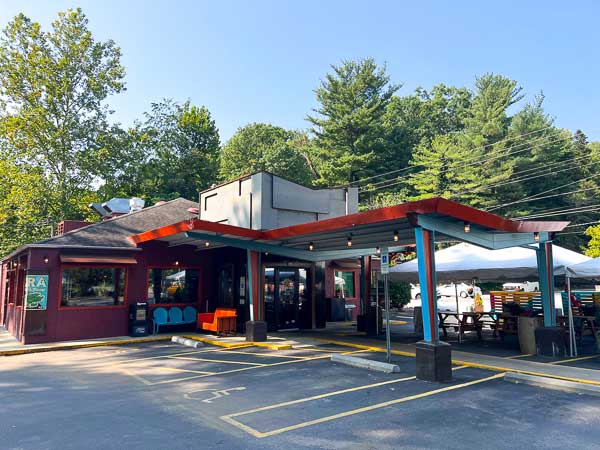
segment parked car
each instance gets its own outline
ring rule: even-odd
[[[437,294],[438,298],[443,297],[455,297],[457,289],[459,297],[463,298],[472,297],[477,293],[481,293],[480,288],[464,283],[458,283],[456,286],[456,290],[453,282],[448,284],[438,285]],[[421,299],[420,289],[419,285],[411,284],[411,297],[414,299]]]
[[[526,281],[521,283],[516,282],[504,283],[502,289],[505,291],[528,292],[539,292],[539,282],[530,282]]]

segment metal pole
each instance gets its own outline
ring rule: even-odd
[[[379,336],[379,325],[378,327],[379,321],[378,323],[379,316],[378,318],[379,312],[379,272],[375,272],[376,288],[376,305],[375,309],[376,315],[376,336]]]
[[[462,340],[461,338],[460,325],[459,306],[459,301],[458,290],[456,281],[454,281],[455,293],[456,302],[457,312],[457,320],[459,328],[458,339],[458,340],[460,344]]]
[[[390,309],[390,305],[388,285],[388,274],[384,274],[384,294],[385,298],[386,320],[386,344],[387,362],[391,364],[391,339],[390,320],[389,315]]]
[[[568,313],[569,333],[570,357],[577,356],[577,348],[575,342],[575,334],[573,317],[572,312],[571,296],[571,292],[570,277],[566,276],[567,297]]]

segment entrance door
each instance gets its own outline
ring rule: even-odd
[[[265,314],[269,330],[300,328],[310,327],[309,317],[304,317],[310,314],[309,280],[307,280],[307,269],[301,268],[279,267],[281,268],[266,267],[264,274],[264,290]]]
[[[298,280],[297,270],[279,269],[278,272],[278,305],[279,307],[277,324],[279,329],[294,328],[298,328],[298,307],[299,303],[298,294]]]

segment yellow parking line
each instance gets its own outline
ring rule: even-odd
[[[167,384],[181,381],[185,381],[198,378],[203,378],[209,376],[217,375],[221,375],[240,372],[250,370],[282,365],[288,364],[299,363],[316,360],[325,359],[330,357],[328,354],[323,356],[313,357],[305,359],[299,360],[282,361],[277,363],[265,364],[261,366],[255,366],[247,367],[214,373],[213,375],[201,375],[184,378],[175,379],[167,380],[162,381],[153,383],[153,385]],[[352,352],[348,352],[345,354],[351,354],[358,353],[361,351],[356,351]]]
[[[574,358],[563,360],[551,362],[548,364],[559,364],[571,362],[586,360],[593,359],[600,357],[600,355],[593,355],[589,356],[585,356]]]
[[[398,383],[406,381],[415,380],[417,376],[411,376],[403,378],[384,381],[367,385],[363,385],[313,396],[299,399],[261,407],[254,409],[228,415],[230,417],[234,417],[240,415],[245,415],[291,405],[296,404],[343,394],[386,385]],[[465,365],[451,369],[454,371],[466,368]]]
[[[213,375],[219,372],[201,371],[200,371],[188,369],[175,368],[166,366],[158,366],[160,367],[155,367],[155,369],[162,370],[170,371],[183,372],[196,373],[206,375]]]
[[[515,355],[507,357],[504,358],[506,359],[515,359],[525,357],[535,356],[532,354],[521,354],[519,355]]]
[[[272,353],[247,352],[234,350],[222,350],[223,353],[230,353],[244,355],[254,355],[264,357],[288,358],[293,359],[304,359],[309,358],[304,356],[291,355],[287,355]]]
[[[397,320],[390,320],[390,324],[393,325],[405,325],[409,323],[407,321]]]
[[[199,361],[219,363],[230,364],[247,365],[258,366],[262,366],[266,364],[248,362],[234,361],[223,360],[203,358],[198,358],[183,356],[171,356],[168,358],[177,359],[195,361]]]
[[[219,417],[226,422],[258,438],[263,438],[306,427],[346,417],[353,415],[386,407],[393,405],[410,401],[474,385],[503,377],[505,373],[500,373],[481,379],[475,380],[422,393],[359,408],[301,423],[281,428],[266,432],[261,432],[238,421],[232,418],[250,413],[248,412],[242,412]]]

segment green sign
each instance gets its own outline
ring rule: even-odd
[[[26,309],[31,310],[47,310],[48,279],[48,275],[26,275],[26,291],[25,296],[26,300],[25,305]]]

